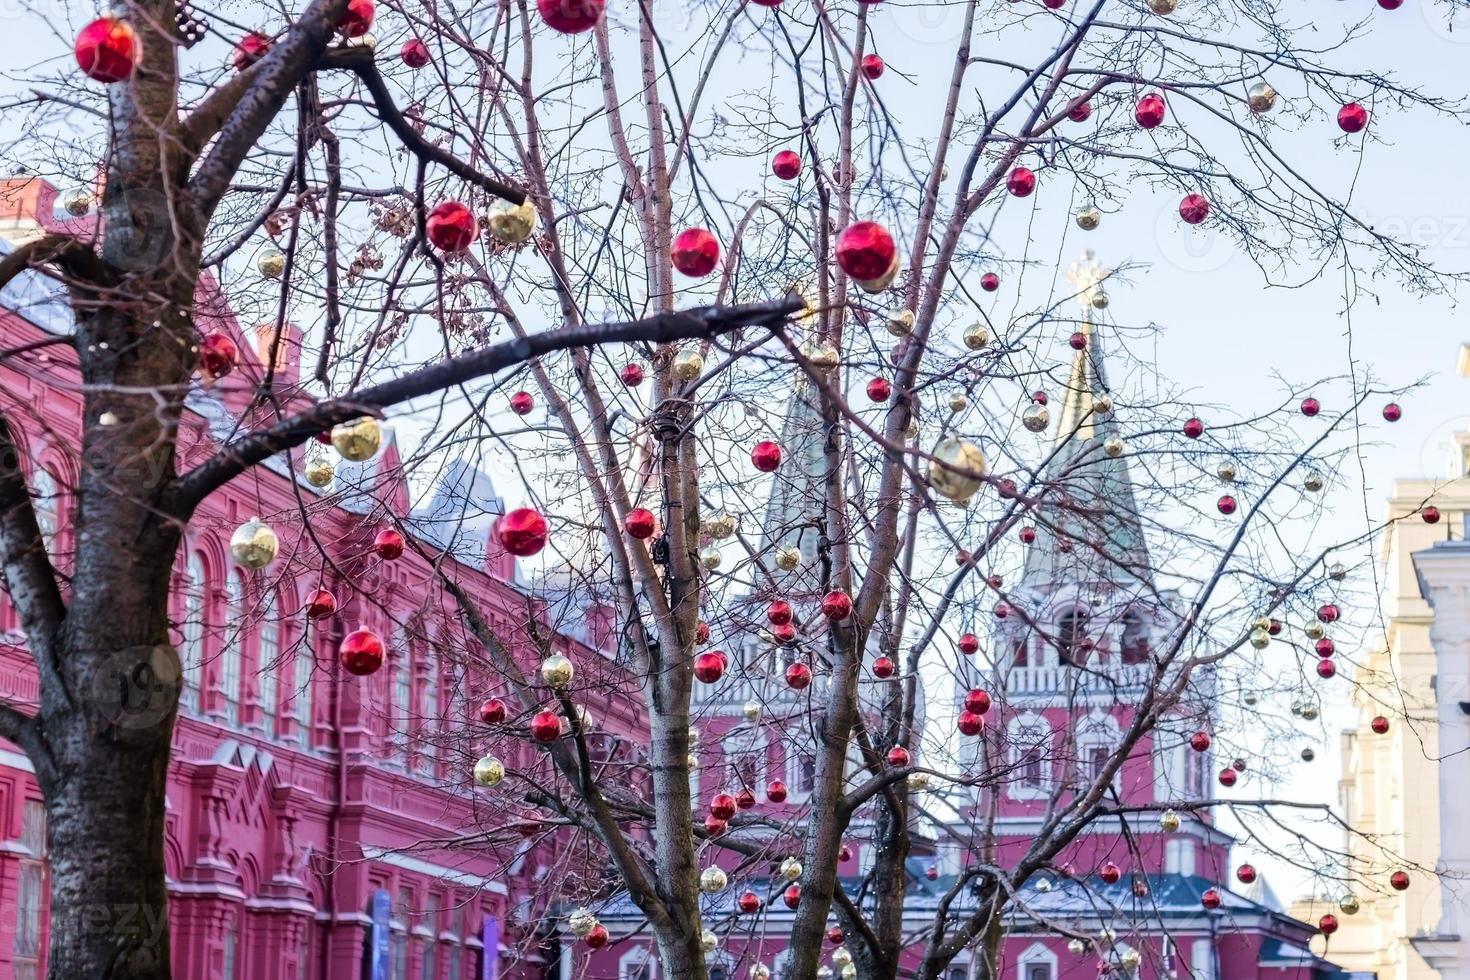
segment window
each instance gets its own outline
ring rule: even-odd
[[[627,951],[619,960],[619,980],[654,980],[656,973],[656,962],[651,959],[649,951],[645,948],[635,947]]]
[[[1121,641],[1121,659],[1123,664],[1137,664],[1147,662],[1151,652],[1149,630],[1144,618],[1138,611],[1129,610],[1124,617]]]
[[[198,552],[189,554],[186,564],[184,587],[183,621],[181,627],[183,649],[181,658],[184,672],[184,688],[181,700],[188,709],[197,711],[202,707],[201,694],[203,663],[203,645],[205,610],[206,579],[203,561]]]
[[[1043,942],[1035,942],[1018,956],[1016,974],[1017,980],[1052,980],[1056,975],[1058,964],[1057,956]]]
[[[392,938],[391,977],[395,980],[406,980],[408,973],[408,945],[407,924],[411,915],[414,902],[413,893],[409,887],[399,888],[396,914],[392,922],[393,933]]]
[[[21,844],[26,854],[19,859],[16,896],[13,976],[18,980],[38,980],[42,948],[43,920],[47,897],[46,874],[46,822],[44,804],[39,800],[26,800],[23,807]]]
[[[708,974],[709,980],[729,980],[729,974],[723,964],[717,964],[709,968]]]
[[[235,917],[231,914],[225,928],[223,939],[223,961],[222,980],[236,980],[237,971],[238,926]]]
[[[243,575],[238,569],[232,569],[227,579],[226,610],[224,645],[221,652],[219,692],[224,704],[224,716],[229,725],[239,725],[240,719],[241,654],[245,616],[245,589]]]
[[[294,658],[294,676],[293,681],[294,691],[293,714],[299,739],[304,746],[310,746],[313,708],[312,691],[313,676],[315,663],[313,645],[315,641],[315,636],[309,626],[302,636]]]
[[[412,699],[411,655],[407,637],[401,629],[395,632],[393,651],[396,663],[393,667],[392,717],[390,721],[390,739],[399,752],[405,752]]]
[[[1019,638],[1014,641],[1012,650],[1013,652],[1012,662],[1014,667],[1026,667],[1028,664],[1028,646],[1027,641],[1023,638]]]
[[[438,714],[439,706],[438,674],[434,658],[426,653],[422,689],[422,716],[431,736]],[[423,767],[426,771],[432,771],[436,752],[435,740],[431,737],[422,742],[423,755],[421,759]]]
[[[1082,612],[1074,610],[1065,613],[1059,617],[1057,633],[1055,638],[1060,662],[1081,665],[1086,662],[1090,646],[1086,638],[1087,616]]]
[[[1042,751],[1039,747],[1032,746],[1026,749],[1023,758],[1021,768],[1021,777],[1024,785],[1038,789],[1042,787],[1044,780],[1044,775]]]
[[[815,789],[816,761],[814,753],[804,749],[798,749],[792,748],[789,769],[792,791],[799,794],[809,794]]]
[[[1025,965],[1025,980],[1051,980],[1051,968],[1046,964],[1033,962]]]
[[[56,555],[56,543],[60,525],[60,489],[54,476],[44,465],[37,465],[32,479],[33,499],[33,509],[46,551],[52,556]]]
[[[952,964],[945,976],[945,980],[968,980],[968,966],[964,964]]]
[[[278,676],[280,653],[280,623],[277,617],[277,607],[274,591],[268,591],[262,603],[258,647],[259,702],[262,730],[266,738],[274,739],[277,735],[278,688]]]
[[[1044,794],[1052,779],[1050,755],[1050,744],[1053,734],[1049,724],[1044,718],[1033,713],[1012,719],[1007,730],[1008,756],[1012,777],[1010,784],[1011,795],[1020,798],[1033,798]]]
[[[1094,783],[1101,778],[1107,766],[1110,754],[1107,745],[1091,745],[1086,748],[1085,763],[1085,774],[1089,783]]]
[[[1210,939],[1197,939],[1192,943],[1191,968],[1195,980],[1213,980],[1215,973],[1214,966],[1215,960],[1213,947]]]
[[[1189,798],[1203,798],[1206,794],[1206,764],[1208,753],[1195,752],[1187,746],[1183,746],[1178,750],[1184,753],[1185,792]]]
[[[436,976],[437,953],[438,911],[432,908],[425,912],[424,919],[424,925],[427,935],[423,942],[419,978],[431,978]]]

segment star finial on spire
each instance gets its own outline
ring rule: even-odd
[[[1065,276],[1073,287],[1078,301],[1084,309],[1084,319],[1090,319],[1091,310],[1099,305],[1095,299],[1102,294],[1102,285],[1111,271],[1103,267],[1097,260],[1093,251],[1089,249],[1084,251],[1078,261],[1072,264]]]

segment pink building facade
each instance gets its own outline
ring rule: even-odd
[[[369,547],[377,528],[396,525],[432,554],[449,553],[445,567],[503,636],[524,637],[524,621],[542,613],[517,582],[515,560],[493,546],[490,529],[501,506],[486,475],[452,462],[426,502],[413,508],[390,432],[377,458],[363,465],[341,465],[330,488],[314,489],[300,476],[304,454],[260,468],[211,497],[192,523],[175,574],[174,622],[187,675],[168,786],[167,863],[174,976],[196,980],[466,980],[555,976],[560,952],[536,936],[547,910],[534,906],[532,882],[555,838],[528,813],[507,834],[472,847],[426,847],[485,826],[510,826],[504,802],[491,803],[470,777],[478,754],[493,749],[511,769],[535,763],[525,739],[496,739],[477,718],[482,699],[502,693],[431,565],[410,548],[398,561],[380,560]],[[0,405],[21,433],[21,465],[31,482],[49,551],[64,574],[71,550],[68,487],[74,485],[81,405],[70,350],[56,345],[35,356],[0,361]],[[45,974],[47,926],[45,816],[28,761],[12,745],[0,745],[0,980],[30,980]],[[213,327],[233,335],[242,353],[238,384],[195,391],[183,422],[181,466],[213,452],[240,417],[270,338],[247,335],[207,281],[200,302],[218,311]],[[68,333],[71,315],[52,284],[33,273],[0,292],[0,349]],[[52,188],[37,179],[0,184],[0,252],[38,230],[67,224]],[[36,681],[13,610],[0,598],[0,692],[21,704],[36,703]],[[273,525],[281,541],[281,557],[260,573],[233,563],[227,546],[234,527],[256,515]],[[389,662],[366,679],[343,674],[335,652],[343,633],[363,625],[389,640]],[[596,645],[606,634],[593,614],[582,640],[552,632],[552,646],[578,663],[617,669]],[[589,704],[607,731],[640,729],[627,704]],[[331,618],[309,622],[301,611],[309,590],[333,591],[341,607]],[[120,706],[123,724],[158,724],[157,704]],[[285,387],[295,382],[294,332],[276,371]],[[161,930],[163,923],[118,923],[119,928]],[[528,640],[511,651],[535,664]],[[525,725],[514,711],[506,726]]]

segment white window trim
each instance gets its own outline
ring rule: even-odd
[[[1075,729],[1074,742],[1084,785],[1090,787],[1092,783],[1090,760],[1090,750],[1100,746],[1106,749],[1109,756],[1116,752],[1121,740],[1121,730],[1116,717],[1101,709],[1094,709],[1091,713],[1078,719]],[[1117,786],[1122,767],[1114,774],[1112,785]]]
[[[797,803],[806,802],[810,797],[812,791],[801,789],[801,783],[799,762],[806,753],[802,748],[789,742],[785,754],[785,780],[787,784],[789,801]],[[816,753],[814,748],[809,752],[815,767]]]
[[[1033,711],[1012,719],[1008,726],[1009,756],[1015,774],[1006,787],[1011,798],[1026,800],[1043,798],[1049,795],[1054,780],[1053,765],[1054,731],[1045,717]],[[1032,786],[1025,783],[1021,767],[1027,751],[1038,744],[1041,749],[1041,786]],[[1037,735],[1045,735],[1038,740]]]
[[[1038,941],[1029,946],[1016,958],[1016,980],[1027,980],[1027,969],[1032,965],[1040,963],[1046,965],[1049,969],[1050,977],[1055,980],[1058,975],[1059,960],[1056,954],[1045,943]]]
[[[657,980],[658,972],[657,961],[651,954],[650,950],[644,946],[633,946],[618,959],[618,972],[619,980],[632,980],[634,968],[646,965],[650,968],[647,974],[648,980]]]

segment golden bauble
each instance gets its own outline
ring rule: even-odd
[[[1103,450],[1106,456],[1110,458],[1119,458],[1125,451],[1125,445],[1122,439],[1115,436],[1105,439],[1103,445]]]
[[[382,428],[377,419],[365,416],[356,420],[343,423],[334,427],[331,433],[331,440],[334,447],[341,456],[349,461],[360,462],[370,459],[378,452],[382,439]]]
[[[507,201],[503,201],[492,207],[487,215],[486,224],[491,235],[500,241],[509,244],[517,244],[526,240],[535,230],[538,218],[536,209],[529,199],[518,205],[514,205]]]
[[[1141,961],[1141,954],[1135,949],[1130,948],[1123,951],[1120,957],[1120,961],[1123,967],[1130,971],[1136,969]]]
[[[725,872],[718,867],[713,866],[705,869],[700,875],[700,890],[707,894],[718,894],[726,888],[728,880]]]
[[[1318,620],[1311,620],[1304,627],[1305,634],[1311,639],[1315,640],[1323,638],[1326,634],[1326,628],[1325,624]]]
[[[1315,704],[1309,703],[1303,703],[1301,710],[1301,716],[1304,720],[1313,721],[1319,716],[1319,710]]]
[[[571,661],[563,655],[553,654],[542,661],[540,667],[540,674],[544,683],[549,687],[555,690],[564,689],[573,679],[575,669]]]
[[[1340,581],[1346,578],[1347,572],[1346,567],[1340,563],[1333,563],[1328,570],[1328,577],[1335,581]]]
[[[852,955],[844,946],[840,946],[833,950],[831,956],[831,962],[840,969],[852,963]]]
[[[63,200],[63,205],[68,214],[77,217],[85,216],[90,211],[93,199],[91,193],[83,190],[77,190],[67,194]]]
[[[1044,432],[1049,424],[1050,416],[1048,406],[1032,403],[1023,413],[1022,421],[1025,428],[1034,433]]]
[[[771,973],[770,968],[760,963],[754,963],[749,970],[749,977],[753,980],[770,980]]]
[[[1275,106],[1278,95],[1275,89],[1269,84],[1263,81],[1251,86],[1247,94],[1247,100],[1251,111],[1257,114],[1263,114],[1271,111]]]
[[[1321,490],[1324,485],[1324,480],[1320,473],[1314,472],[1310,472],[1304,477],[1303,484],[1304,489],[1309,492],[1315,493]]]
[[[719,946],[719,940],[715,933],[708,929],[704,929],[701,934],[700,943],[701,948],[704,953],[709,954],[715,952]]]
[[[1043,893],[1049,893],[1053,887],[1051,880],[1047,878],[1041,878],[1036,881],[1036,891]]]
[[[966,347],[971,350],[979,350],[984,348],[990,343],[990,336],[987,328],[983,323],[975,322],[966,328],[963,335],[963,341]]]
[[[1256,617],[1253,621],[1252,628],[1258,630],[1269,630],[1272,624],[1272,619],[1268,616],[1263,614]]]
[[[482,787],[493,787],[501,783],[505,775],[505,769],[503,763],[492,755],[485,755],[479,759],[475,765],[473,775],[476,784]]]
[[[745,702],[742,709],[743,716],[747,722],[754,723],[759,722],[763,713],[763,709],[761,703],[752,699]]]
[[[330,484],[335,474],[335,467],[331,461],[323,457],[319,456],[308,461],[305,467],[304,474],[307,481],[312,487],[323,488]]]
[[[719,568],[722,563],[722,557],[721,553],[717,547],[711,545],[701,550],[699,554],[699,559],[702,566],[708,570],[713,571]]]
[[[858,974],[856,964],[850,962],[839,969],[842,980],[855,980]]]
[[[1068,951],[1075,955],[1080,955],[1084,953],[1086,949],[1086,943],[1082,940],[1077,938],[1073,938],[1068,941],[1067,945]]]
[[[1092,403],[1092,410],[1095,415],[1103,415],[1110,414],[1113,410],[1113,401],[1109,395],[1103,394],[1094,396]]]
[[[968,398],[962,390],[951,393],[948,403],[951,411],[956,413],[964,411],[968,407],[969,403]]]
[[[1357,896],[1351,893],[1346,893],[1339,899],[1338,904],[1340,911],[1347,915],[1356,915],[1361,909],[1361,904]]]
[[[783,859],[779,867],[779,874],[788,882],[794,882],[801,877],[803,869],[802,863],[794,856]]]
[[[1079,211],[1076,215],[1075,220],[1078,227],[1086,231],[1091,231],[1099,227],[1102,216],[1100,211],[1095,206],[1088,206]]]
[[[721,540],[729,538],[736,532],[736,519],[730,514],[722,512],[714,515],[703,522],[703,528],[713,540]]]
[[[120,421],[118,416],[114,413],[110,411],[104,411],[98,417],[98,425],[105,427],[116,426]]]
[[[915,314],[912,310],[904,309],[897,309],[890,312],[886,317],[885,328],[889,334],[896,337],[905,337],[911,333],[915,324]]]
[[[1172,14],[1177,9],[1177,0],[1147,0],[1149,8],[1152,12],[1158,15],[1165,16]]]
[[[594,719],[589,709],[584,704],[578,703],[574,708],[579,729],[584,732],[591,731],[594,726]]]
[[[587,936],[598,924],[598,919],[586,907],[578,907],[568,916],[568,926],[570,931],[579,938]]]
[[[1265,649],[1270,643],[1271,639],[1269,631],[1257,628],[1252,630],[1249,635],[1249,641],[1252,647],[1256,649]]]
[[[778,568],[784,571],[794,571],[802,565],[802,555],[798,548],[790,546],[780,546],[776,552],[775,561]]]
[[[979,489],[988,470],[988,464],[981,450],[973,443],[960,438],[950,437],[941,441],[936,447],[928,467],[928,482],[935,491],[950,500],[964,503]]]
[[[1162,830],[1171,833],[1179,830],[1182,822],[1178,813],[1171,809],[1163,811],[1159,818],[1159,823]]]
[[[258,570],[266,567],[277,557],[279,550],[279,541],[274,531],[258,517],[252,517],[237,528],[231,537],[229,547],[234,560],[241,565],[251,569]]]
[[[704,365],[703,356],[696,350],[685,350],[678,352],[673,361],[673,369],[676,376],[682,380],[688,381],[697,378],[702,373]]]
[[[699,769],[700,762],[698,756],[692,753],[691,753],[686,756],[686,764],[691,771]]]
[[[927,789],[929,785],[929,774],[921,772],[913,772],[908,775],[906,780],[907,788],[912,792],[921,792]]]
[[[278,250],[271,249],[261,254],[257,261],[257,268],[261,275],[269,279],[278,279],[283,275],[286,265],[286,256]]]
[[[830,370],[838,366],[840,362],[840,356],[836,346],[829,342],[807,341],[801,348],[802,356],[808,360],[812,366],[820,370]]]
[[[1101,290],[1097,290],[1092,293],[1090,301],[1091,306],[1096,309],[1104,309],[1108,307],[1110,300],[1107,294]]]
[[[1217,467],[1217,477],[1222,481],[1228,483],[1234,482],[1238,474],[1236,465],[1231,460],[1224,460],[1219,463]]]

